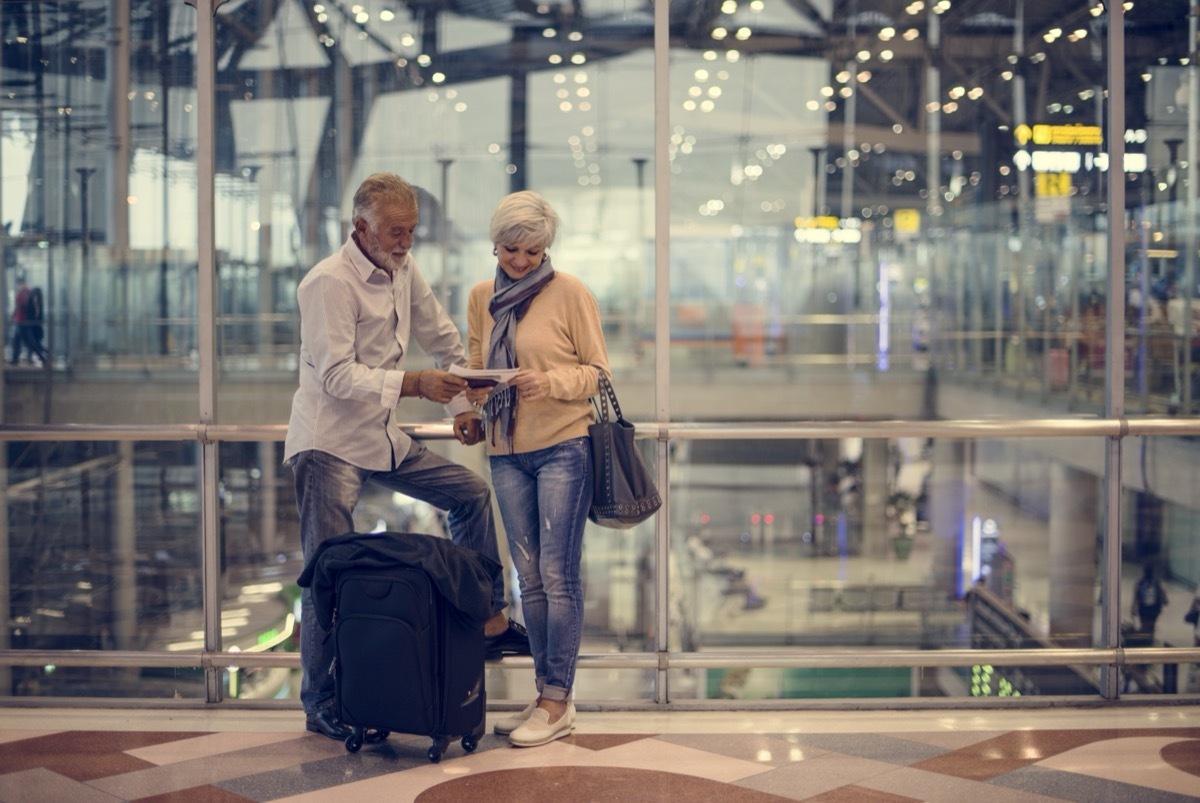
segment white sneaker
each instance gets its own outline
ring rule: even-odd
[[[502,718],[496,721],[493,729],[495,734],[502,735],[509,735],[521,725],[527,721],[537,706],[537,700],[535,699],[528,704],[523,710]]]
[[[509,740],[512,745],[520,747],[529,747],[542,745],[571,734],[575,724],[576,710],[573,703],[569,703],[566,712],[554,723],[549,722],[550,713],[543,708],[535,708],[527,720],[509,734]]]

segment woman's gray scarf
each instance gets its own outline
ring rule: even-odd
[[[539,267],[519,280],[513,280],[497,265],[494,292],[489,304],[489,310],[494,321],[485,368],[492,369],[510,369],[518,367],[515,350],[516,325],[524,316],[532,300],[555,275],[549,256],[546,255]],[[511,452],[517,401],[516,389],[502,383],[491,393],[484,407],[493,445],[498,430],[507,451]]]

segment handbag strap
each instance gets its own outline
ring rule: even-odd
[[[615,419],[619,421],[623,421],[623,415],[612,384],[606,376],[600,375],[600,387],[609,402],[611,402]]]
[[[624,421],[617,397],[609,379],[598,368],[599,380],[599,389],[597,395],[591,399],[597,413],[597,421],[606,423],[612,420],[620,422]],[[613,412],[612,418],[610,420],[609,407],[610,403]]]

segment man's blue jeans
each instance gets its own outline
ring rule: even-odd
[[[490,457],[493,485],[509,543],[511,557],[518,576],[524,617],[534,660],[537,688],[545,699],[567,701],[573,685],[583,626],[583,594],[580,573],[583,537],[592,495],[592,464],[588,438],[575,438],[535,452]]]
[[[361,469],[322,451],[304,451],[289,461],[293,469],[304,559],[306,564],[323,540],[355,531],[352,514],[364,485],[370,481],[447,511],[451,541],[500,563],[490,490],[485,480],[465,467],[429,451],[415,440],[405,458],[396,470],[379,472]],[[301,698],[306,713],[313,714],[334,704],[335,684],[330,672],[334,653],[332,639],[315,617],[311,589],[305,587],[301,594],[301,663],[303,671]],[[503,577],[499,575],[493,587],[492,612],[498,612],[506,606]]]

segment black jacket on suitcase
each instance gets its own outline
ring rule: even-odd
[[[317,617],[335,640],[335,673],[339,718],[355,729],[345,746],[353,751],[361,747],[364,728],[432,736],[429,758],[437,762],[451,737],[463,736],[463,748],[473,750],[484,729],[485,711],[483,625],[491,615],[492,580],[501,569],[494,561],[429,534],[384,533],[345,535],[322,542],[297,581],[302,586],[311,586]]]

